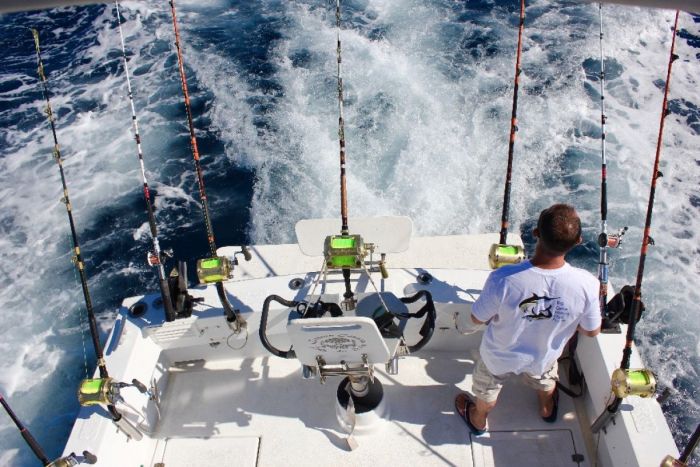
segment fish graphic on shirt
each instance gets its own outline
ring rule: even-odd
[[[530,321],[534,320],[551,319],[553,315],[552,310],[553,304],[551,302],[558,299],[558,297],[550,298],[545,295],[539,296],[534,292],[531,297],[524,300],[519,303],[519,308],[524,314],[523,318]]]

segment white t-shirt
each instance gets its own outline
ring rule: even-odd
[[[483,336],[480,349],[481,356],[488,369],[495,375],[527,373],[534,376],[541,375],[552,366],[562,353],[564,347],[579,325],[584,329],[590,331],[597,329],[601,323],[598,293],[600,288],[597,279],[585,270],[573,267],[567,263],[559,269],[542,269],[534,266],[528,261],[519,264],[501,267],[490,274],[479,297],[473,305],[472,314],[480,321],[490,321]]]

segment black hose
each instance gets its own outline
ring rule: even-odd
[[[410,352],[414,352],[423,348],[429,341],[434,333],[436,320],[436,312],[432,296],[427,290],[421,290],[412,296],[400,298],[401,302],[407,304],[413,303],[424,297],[426,301],[425,305],[416,313],[409,313],[407,316],[411,318],[420,318],[427,314],[424,322],[419,332],[422,337],[417,343],[411,346],[407,346]]]
[[[273,346],[269,341],[266,334],[267,322],[270,304],[273,300],[285,306],[292,308],[296,308],[299,302],[293,301],[288,301],[276,295],[270,295],[265,300],[263,306],[259,330],[259,336],[262,344],[268,351],[274,355],[282,358],[291,359],[296,358],[296,354],[291,348],[287,351],[280,350]]]

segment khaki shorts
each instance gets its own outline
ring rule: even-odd
[[[480,357],[473,374],[473,379],[472,392],[478,398],[488,403],[495,402],[505,381],[516,374],[510,373],[502,375],[493,375],[486,366]],[[558,380],[558,362],[555,361],[554,365],[541,376],[535,376],[524,373],[520,375],[526,385],[536,390],[549,392],[553,390]]]

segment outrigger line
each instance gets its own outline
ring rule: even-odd
[[[524,258],[524,252],[521,246],[507,245],[507,237],[509,225],[509,213],[512,179],[513,157],[516,134],[518,130],[517,121],[517,109],[519,85],[519,78],[522,71],[521,66],[522,42],[522,38],[524,26],[525,10],[525,0],[520,0],[520,10],[514,84],[514,88],[510,129],[508,157],[503,202],[499,243],[492,245],[489,255],[489,261],[492,268],[494,269],[506,264],[512,264],[521,262]]]
[[[605,73],[603,43],[604,36],[603,29],[603,22],[602,3],[599,3],[600,47],[600,71],[599,75],[600,91],[601,113],[601,225],[601,232],[598,237],[599,253],[599,259],[598,276],[600,285],[599,294],[600,309],[603,322],[603,328],[609,332],[613,330],[619,333],[619,326],[609,321],[607,314],[608,302],[607,298],[609,269],[608,264],[608,248],[618,248],[622,241],[622,237],[628,228],[624,227],[617,234],[608,234],[607,227],[607,168],[606,145],[606,126],[607,116],[605,112]]]
[[[88,451],[83,451],[82,457],[72,453],[65,457],[50,462],[40,445],[15,414],[4,397],[0,393],[0,403],[3,407],[14,423],[19,430],[22,437],[38,459],[44,466],[56,467],[61,466],[73,466],[81,463],[94,464],[97,462],[97,457]]]
[[[144,196],[148,215],[148,219],[153,249],[153,253],[148,256],[148,262],[151,266],[155,266],[158,272],[159,282],[161,297],[165,311],[166,321],[172,321],[176,319],[177,315],[176,311],[173,307],[168,281],[163,263],[165,259],[159,245],[156,220],[150,191],[146,175],[141,142],[131,84],[119,6],[119,2],[115,0],[116,13],[121,43],[124,67],[132,116],[132,123],[139,161]]]
[[[632,301],[623,355],[619,369],[615,370],[612,377],[612,388],[615,398],[594,423],[590,429],[595,433],[604,428],[618,411],[623,398],[628,395],[650,396],[655,390],[656,382],[652,373],[648,370],[630,370],[630,361],[636,326],[642,310],[641,291],[645,263],[648,247],[654,243],[650,233],[656,186],[657,179],[663,176],[659,169],[665,118],[669,115],[668,106],[668,98],[673,61],[679,58],[675,53],[675,43],[679,14],[677,9],[673,29],[673,34],[664,93],[657,144],[647,211],[635,288]]]
[[[217,250],[206,193],[193,121],[185,71],[181,52],[180,39],[174,0],[170,0],[178,62],[179,71],[184,98],[189,129],[191,146],[198,185],[201,205],[204,218],[210,252],[212,257],[199,262],[198,271],[212,263],[212,267],[219,271],[215,277],[216,289],[229,324],[235,332],[239,332],[246,327],[246,322],[238,310],[235,310],[229,301],[222,281],[231,273],[227,258],[218,257]],[[246,247],[243,247],[242,252],[246,260],[250,260],[250,254]]]
[[[142,435],[127,419],[123,417],[115,407],[115,403],[119,398],[119,390],[124,387],[133,386],[138,388],[140,392],[147,392],[145,386],[134,379],[131,384],[115,382],[108,373],[98,332],[93,308],[88,287],[84,264],[81,254],[66,181],[56,132],[55,121],[51,107],[47,82],[40,51],[39,34],[36,29],[32,29],[35,45],[38,67],[38,73],[43,85],[43,92],[46,102],[46,113],[51,129],[54,143],[53,154],[59,168],[63,190],[63,196],[62,201],[66,206],[71,232],[74,254],[72,260],[79,273],[83,294],[88,316],[89,327],[98,365],[100,378],[83,380],[78,392],[79,403],[84,406],[101,404],[105,405],[114,423],[128,436],[137,440],[141,439]]]

